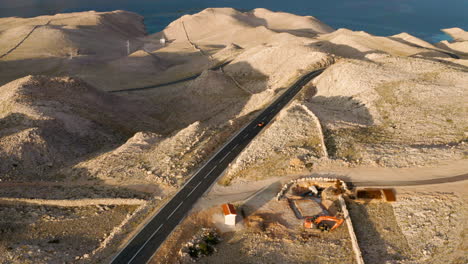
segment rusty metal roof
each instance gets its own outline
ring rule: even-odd
[[[231,204],[223,204],[222,207],[224,215],[236,215],[237,213],[233,205]]]

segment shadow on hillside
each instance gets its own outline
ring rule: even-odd
[[[63,63],[66,59],[62,58],[40,58],[36,59],[10,60],[8,61],[0,60],[0,87],[10,82],[29,75],[63,76],[66,72]]]
[[[259,210],[259,209],[267,203],[271,201],[276,196],[278,192],[281,188],[281,183],[279,182],[274,182],[257,193],[253,196],[248,199],[241,205],[243,212],[244,216],[248,216]]]
[[[368,108],[360,101],[348,96],[316,96],[308,98],[308,102],[306,105],[319,119],[322,125],[327,126],[331,124],[352,124],[369,126],[374,124],[374,120]]]
[[[401,43],[407,45],[418,48],[425,49],[428,51],[426,52],[422,52],[411,56],[419,55],[424,56],[436,57],[440,57],[440,54],[444,54],[449,57],[457,59],[460,59],[460,57],[454,53],[452,52],[444,51],[433,48],[424,47],[399,38],[393,37],[387,37],[390,39]]]
[[[462,52],[458,50],[455,50],[449,47],[449,46],[442,42],[440,42],[436,44],[438,48],[444,49],[450,52],[455,54],[459,54],[463,56],[468,56],[468,53]]]
[[[383,261],[390,261],[403,260],[407,259],[407,255],[410,251],[409,247],[401,231],[399,233],[395,233],[400,230],[392,230],[394,225],[399,229],[394,216],[393,209],[389,204],[385,203],[373,204],[369,202],[364,204],[351,202],[347,201],[347,206],[353,222],[353,226],[356,234],[363,258],[366,263],[371,263],[376,260]],[[371,206],[377,206],[387,208],[385,209],[381,208],[378,212],[381,213],[385,211],[391,215],[375,215],[376,211],[370,213],[368,207]],[[396,232],[392,234],[393,238],[398,235],[400,238],[396,240],[392,240],[382,235],[385,230],[388,232]],[[375,223],[383,219],[387,220],[379,223]]]
[[[451,66],[457,70],[466,72],[468,71],[468,67],[466,67],[463,63],[463,62],[458,63],[458,60],[449,61],[441,58],[437,56],[435,51],[428,51],[427,53],[425,52],[420,53],[410,56],[411,57],[417,58],[423,60],[440,63]],[[421,56],[416,56],[419,55]]]
[[[309,45],[309,46],[322,52],[334,54],[341,57],[346,58],[363,60],[365,61],[375,63],[366,57],[366,55],[373,54],[388,54],[384,52],[379,50],[372,50],[363,52],[353,47],[347,45],[337,44],[333,43],[329,41],[319,41],[321,42],[316,42]]]
[[[172,131],[184,128],[193,123],[199,121],[210,126],[219,126],[225,125],[227,121],[236,119],[244,109],[250,98],[251,94],[248,90],[243,90],[253,87],[255,91],[265,91],[268,87],[268,77],[255,69],[249,64],[245,62],[239,62],[228,66],[235,69],[234,72],[221,70],[205,70],[201,76],[194,79],[177,85],[173,85],[134,93],[136,95],[143,96],[147,98],[150,104],[160,106],[152,113],[165,123]],[[268,102],[258,102],[260,106]],[[237,71],[241,68],[241,72]]]
[[[7,137],[29,127],[33,127],[36,122],[36,121],[29,118],[29,117],[22,113],[12,113],[2,118],[0,118],[0,138],[3,137]]]
[[[268,23],[265,19],[257,17],[253,13],[249,12],[245,12],[247,13],[237,14],[236,13],[233,17],[233,18],[243,22],[253,27],[256,27],[263,26],[268,28]],[[246,20],[246,16],[248,17]]]
[[[115,138],[110,140],[106,135],[97,134],[85,136],[81,136],[67,131],[61,121],[53,119],[35,120],[21,113],[12,113],[0,119],[0,143],[3,143],[0,149],[0,174],[3,180],[25,181],[48,180],[49,174],[58,168],[67,164],[76,159],[120,142],[124,143],[125,137],[114,132]]]
[[[116,136],[117,139],[110,139],[105,135],[95,135],[91,137],[84,137],[65,131],[59,121],[50,119],[44,120],[34,120],[21,113],[14,113],[0,119],[0,186],[5,184],[6,188],[0,187],[0,197],[36,199],[58,199],[105,198],[129,198],[146,199],[150,197],[144,193],[161,194],[161,188],[156,185],[148,184],[144,186],[131,186],[123,187],[112,185],[108,185],[84,168],[72,168],[81,161],[94,158],[114,149],[124,142],[127,138]],[[75,180],[81,183],[74,185]],[[63,185],[64,181],[70,185]]]
[[[206,47],[216,49],[222,49],[226,47],[226,45],[222,44],[208,44],[203,46]]]
[[[418,48],[429,49],[431,48],[424,47],[416,44],[415,44],[403,39],[395,37],[390,37],[392,36],[388,37],[387,38],[401,43],[406,45]]]
[[[243,21],[249,25],[253,27],[264,27],[276,33],[286,33],[299,37],[313,37],[317,36],[317,32],[309,28],[297,29],[274,29],[270,28],[267,20],[255,16],[251,13],[247,11],[242,15],[234,15],[234,18],[238,19],[238,21]],[[247,22],[244,16],[244,15],[248,15],[248,19]]]
[[[302,37],[313,38],[318,36],[318,34],[317,32],[312,30],[312,29],[305,28],[303,29],[277,29],[271,30],[277,33],[287,33],[298,37]]]
[[[46,25],[37,25],[18,43],[9,43],[13,47],[3,54],[0,54],[0,85],[28,75],[38,75],[38,74],[50,76],[65,75],[74,75],[82,72],[71,71],[67,71],[70,58],[73,63],[84,68],[92,64],[98,63],[103,64],[112,60],[127,56],[127,41],[130,41],[130,52],[138,50],[142,47],[143,43],[139,38],[144,37],[143,32],[135,29],[132,33],[127,33],[114,25],[107,23],[91,26],[82,25],[76,28],[52,23],[61,19],[54,19],[49,21]],[[54,31],[53,37],[57,39],[57,45],[61,45],[64,40],[67,40],[65,46],[50,47],[50,49],[32,50],[36,53],[31,53],[32,58],[24,59],[14,59],[17,52],[21,57],[28,55],[29,49],[17,51],[22,45],[25,40],[40,42],[46,33],[38,30],[49,30]]]

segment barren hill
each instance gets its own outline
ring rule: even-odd
[[[104,62],[127,55],[126,41],[132,41],[132,52],[142,43],[137,40],[145,35],[144,25],[142,23],[143,18],[136,14],[124,11],[118,11],[102,13],[91,11],[90,12],[59,14],[52,16],[43,16],[32,18],[0,18],[0,84],[4,84],[15,79],[29,74],[58,75],[77,75],[91,82],[96,78],[105,78],[106,71],[97,73],[95,67],[101,67]]]
[[[78,79],[70,78],[51,78],[40,76],[28,76],[12,82],[0,87],[0,146],[0,172],[2,180],[46,180],[48,171],[59,168],[65,164],[72,164],[76,159],[101,149],[110,147],[120,142],[137,131],[158,128],[159,123],[136,110],[133,102],[102,92]]]

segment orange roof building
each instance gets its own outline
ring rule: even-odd
[[[232,204],[223,204],[222,206],[223,212],[225,219],[225,224],[228,225],[234,226],[236,223],[237,212]]]

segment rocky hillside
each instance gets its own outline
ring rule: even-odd
[[[52,76],[79,76],[89,82],[93,83],[106,84],[106,79],[111,77],[112,68],[103,67],[109,62],[127,55],[127,41],[131,41],[131,52],[137,50],[141,43],[138,39],[146,35],[142,17],[136,14],[124,11],[105,12],[103,13],[91,11],[78,13],[59,14],[52,16],[42,16],[31,18],[0,18],[0,85],[30,74],[36,75],[38,74]]]
[[[136,110],[134,102],[102,92],[78,79],[70,78],[51,78],[40,76],[29,76],[9,83],[0,88],[0,170],[1,180],[47,180],[47,172],[55,170],[66,164],[73,164],[76,160],[96,151],[114,146],[128,137],[139,131],[158,127],[158,122]]]

